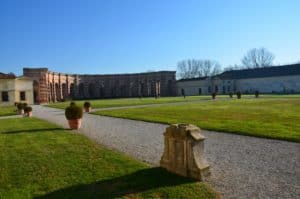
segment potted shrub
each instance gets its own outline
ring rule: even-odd
[[[259,91],[257,89],[255,92],[255,97],[258,98],[259,96]]]
[[[231,92],[229,92],[229,97],[232,98],[233,97],[233,93]]]
[[[73,101],[65,110],[65,114],[66,118],[68,121],[70,129],[79,129],[81,126],[81,120],[83,115],[83,111],[81,107],[77,106]]]
[[[17,111],[19,115],[23,115],[24,113],[24,108],[23,103],[18,103],[17,106]]]
[[[237,94],[237,98],[240,99],[241,99],[241,95],[242,95],[240,91],[236,91],[238,92],[235,94]]]
[[[210,95],[212,95],[212,99],[215,99],[216,97],[216,92],[214,92]]]
[[[24,116],[31,117],[32,115],[32,107],[28,106],[27,106],[25,107],[24,108],[24,114],[25,112]]]
[[[89,102],[85,102],[84,105],[85,112],[90,112],[91,110],[91,103]]]

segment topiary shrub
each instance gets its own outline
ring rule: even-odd
[[[89,102],[85,102],[84,105],[85,108],[90,108],[91,107],[91,103]]]
[[[65,115],[67,119],[68,120],[72,120],[81,119],[83,115],[83,111],[81,107],[77,106],[73,101],[73,103],[71,102],[70,106],[65,109]]]
[[[23,110],[24,106],[23,107],[23,103],[18,103],[17,106],[18,111],[19,110]]]
[[[239,90],[236,94],[237,94],[237,98],[240,99],[241,99],[242,94],[241,93]]]
[[[257,89],[255,92],[255,97],[258,98],[259,96],[259,91]]]
[[[229,97],[232,98],[233,97],[233,93],[231,92],[229,92]]]
[[[25,107],[24,108],[24,112],[27,113],[32,112],[32,107],[28,106],[27,106]]]
[[[215,99],[217,94],[215,93],[217,92],[214,92],[210,95],[212,95],[212,99]]]

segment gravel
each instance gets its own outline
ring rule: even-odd
[[[300,144],[291,142],[259,138],[216,132],[202,130],[202,132],[207,138],[205,141],[205,149],[206,157],[211,167],[212,174],[206,181],[214,187],[217,191],[221,193],[222,198],[300,198]],[[84,114],[82,127],[79,132],[93,140],[112,149],[120,151],[154,166],[158,166],[160,158],[163,152],[163,132],[167,126],[160,124],[100,116],[88,114]],[[33,106],[33,116],[55,123],[64,127],[68,128],[67,122],[64,116],[64,111],[57,109],[40,106]]]

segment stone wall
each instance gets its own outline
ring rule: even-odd
[[[30,77],[34,82],[34,97],[36,103],[43,103],[59,101],[67,98],[84,99],[109,98],[134,97],[143,97],[166,96],[176,96],[176,86],[175,71],[165,71],[144,73],[128,74],[104,75],[87,75],[67,74],[52,72],[45,68],[24,68],[23,71],[24,76]]]

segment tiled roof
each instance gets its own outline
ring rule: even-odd
[[[196,77],[198,78],[194,78],[182,79],[181,79],[176,82],[180,82],[191,81],[204,80],[208,77]]]
[[[15,75],[11,73],[9,74],[1,73],[0,71],[0,79],[14,79],[17,77]]]
[[[226,71],[220,74],[215,76],[221,79],[237,79],[256,78],[272,77],[279,76],[283,76],[300,75],[300,64],[295,64],[291,65],[275,66],[269,67],[250,69],[234,70],[230,71]]]

